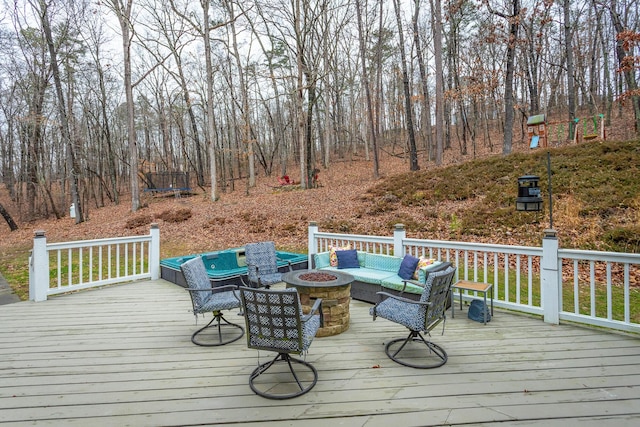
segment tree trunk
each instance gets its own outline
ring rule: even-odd
[[[444,89],[443,66],[442,31],[441,0],[431,0],[432,18],[432,24],[434,39],[434,52],[436,83],[436,153],[435,157],[436,165],[441,165],[443,160],[444,132]]]
[[[414,0],[414,8],[415,6],[413,22],[414,43],[416,47],[416,53],[422,89],[423,101],[423,121],[425,129],[424,133],[426,137],[426,144],[428,151],[428,156],[429,160],[432,160],[432,130],[430,104],[430,100],[428,88],[428,78],[424,61],[419,29],[418,22],[420,7],[420,0]]]
[[[627,91],[630,95],[634,113],[634,123],[636,135],[640,135],[640,96],[638,93],[638,88],[634,72],[634,60],[631,53],[626,51],[624,44],[625,40],[617,39],[616,52],[619,64],[624,76],[627,86]],[[625,31],[619,15],[617,11],[617,1],[613,0],[611,3],[611,15],[614,26],[616,30],[616,34],[619,35]]]
[[[503,143],[503,154],[510,154],[512,150],[514,115],[514,98],[513,94],[514,88],[514,72],[515,54],[519,28],[520,0],[512,0],[512,14],[509,15],[493,10],[489,3],[486,4],[490,12],[509,21],[509,38],[507,48],[505,86],[504,96],[505,112],[504,134]]]
[[[364,34],[362,21],[360,0],[356,0],[356,10],[358,29],[360,60],[361,60],[363,84],[365,91],[370,134],[374,158],[373,175],[375,179],[379,179],[379,169],[378,152],[375,127],[373,108],[370,90],[370,85],[367,70],[365,48],[366,40]]]
[[[214,120],[214,111],[213,104],[214,100],[213,89],[213,70],[211,54],[210,22],[209,11],[210,2],[206,0],[200,0],[201,6],[203,10],[203,34],[205,53],[206,79],[206,101],[207,123],[207,145],[209,150],[210,164],[211,196],[211,201],[216,201],[218,197],[217,194],[217,177],[216,154],[213,138],[215,133]]]
[[[129,173],[131,193],[131,211],[136,212],[140,207],[140,201],[138,181],[138,156],[135,123],[135,111],[133,95],[132,73],[131,66],[131,44],[133,28],[131,20],[133,0],[122,0],[110,0],[112,8],[118,19],[122,35],[122,44],[124,59],[124,80],[127,115],[127,123],[129,158]]]
[[[69,170],[71,183],[71,193],[76,213],[75,224],[85,221],[82,211],[82,203],[79,196],[78,179],[78,167],[75,156],[75,152],[70,133],[65,101],[57,59],[57,52],[54,43],[49,21],[48,6],[43,0],[40,0],[40,18],[49,51],[52,71],[57,98],[58,112],[60,119],[60,128],[62,137],[67,150],[67,166]]]
[[[406,123],[408,132],[409,144],[410,166],[410,171],[415,171],[419,170],[417,155],[417,151],[413,118],[413,112],[410,88],[406,62],[406,58],[403,29],[400,13],[400,9],[399,0],[394,0],[394,7],[396,16],[400,46],[401,62],[403,78],[403,84],[405,101],[406,117]]]
[[[226,1],[224,2],[230,17],[231,40],[233,49],[231,53],[235,60],[238,71],[239,87],[241,94],[241,110],[242,122],[240,126],[242,145],[246,150],[248,165],[248,187],[252,188],[256,186],[254,145],[251,131],[249,105],[247,89],[247,84],[238,48],[235,24],[235,15],[232,2]]]
[[[9,226],[10,230],[14,231],[18,230],[18,227],[11,216],[1,203],[0,204],[0,214],[5,220]]]
[[[567,89],[568,111],[568,119],[570,123],[576,116],[575,86],[574,79],[575,72],[574,69],[573,50],[572,43],[572,27],[570,13],[570,0],[563,0],[564,29],[566,65],[567,75]],[[569,138],[571,139],[575,136],[570,133]],[[573,132],[577,131],[575,127],[573,127]]]

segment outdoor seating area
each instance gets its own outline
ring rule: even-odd
[[[538,318],[502,310],[485,326],[466,318],[466,312],[452,320],[448,315],[445,335],[432,331],[433,339],[448,352],[447,363],[436,369],[420,370],[396,364],[385,355],[385,344],[408,331],[404,326],[379,318],[374,322],[369,312],[371,304],[352,300],[350,329],[338,335],[314,339],[305,360],[316,368],[319,380],[309,393],[283,401],[262,398],[252,391],[247,380],[258,364],[270,358],[269,352],[252,350],[243,339],[220,347],[204,347],[191,344],[194,323],[190,311],[190,296],[183,288],[162,279],[139,281],[51,297],[41,302],[26,301],[2,306],[0,318],[0,426],[44,425],[91,426],[110,425],[162,426],[175,425],[294,425],[317,426],[331,424],[350,426],[377,425],[456,425],[506,422],[510,425],[634,425],[640,421],[640,340],[636,337],[600,329],[544,323]],[[241,323],[245,320],[233,310],[224,313],[230,320]]]

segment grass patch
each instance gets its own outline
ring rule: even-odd
[[[16,247],[0,252],[0,271],[15,293],[22,300],[27,300],[29,296],[29,274],[28,263],[31,247]]]

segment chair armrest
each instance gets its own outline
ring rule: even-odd
[[[394,295],[387,292],[378,292],[376,293],[379,297],[379,302],[386,298],[391,298],[400,301],[412,304],[420,305],[424,305],[426,306],[431,305],[431,302],[422,301],[418,301],[400,296]]]
[[[410,279],[404,280],[403,278],[403,287],[401,291],[400,291],[402,295],[406,289],[407,283],[410,283],[419,287],[424,288],[424,284],[421,283],[417,280]]]
[[[322,300],[321,298],[317,298],[314,303],[309,313],[300,317],[303,322],[305,322],[308,320],[318,312],[320,316],[320,326],[322,327],[324,324],[324,318],[322,308]]]
[[[250,283],[257,283],[257,288],[261,288],[262,284],[260,278],[259,266],[254,264],[248,263],[246,264],[247,270],[247,279],[249,282],[249,287],[255,287],[250,285],[252,284]],[[248,277],[249,271],[254,271],[257,278],[257,282],[254,282]],[[243,285],[248,286],[247,285],[244,281],[241,274],[240,278],[243,284]]]
[[[276,257],[277,260],[281,261],[285,261],[287,264],[289,271],[293,271],[291,261],[289,260],[285,260],[279,257]]]

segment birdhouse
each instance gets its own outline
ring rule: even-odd
[[[530,116],[527,121],[527,128],[528,136],[530,144],[530,148],[547,147],[547,132],[546,119],[545,114],[538,114],[540,115]]]

